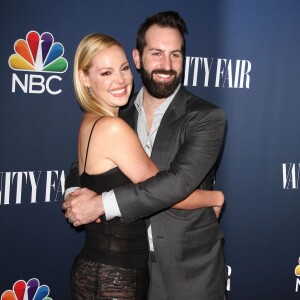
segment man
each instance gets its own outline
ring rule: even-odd
[[[135,105],[130,106],[123,117],[137,132],[146,151],[161,171],[155,176],[141,183],[120,187],[101,196],[87,189],[77,189],[63,205],[67,218],[72,218],[75,226],[92,222],[105,212],[107,220],[120,215],[126,222],[150,216],[153,239],[150,244],[152,262],[151,266],[151,285],[149,299],[154,300],[202,300],[224,300],[226,273],[222,247],[222,233],[212,208],[188,210],[167,209],[186,197],[196,188],[210,189],[214,173],[214,167],[222,144],[225,122],[224,112],[214,105],[201,99],[190,93],[181,85],[183,70],[186,26],[184,20],[174,11],[158,13],[146,19],[139,29],[137,36],[137,47],[133,51],[133,58],[136,66],[141,72],[143,87],[135,99]]]

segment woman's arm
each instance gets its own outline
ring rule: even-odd
[[[123,120],[117,117],[106,117],[101,119],[95,127],[90,146],[89,155],[89,162],[92,163],[95,169],[97,166],[102,167],[105,162],[111,165],[110,168],[114,165],[119,167],[122,172],[134,183],[141,182],[153,176],[158,172],[158,168],[156,166],[148,156],[144,150],[138,137],[131,127]],[[101,170],[92,170],[96,173]],[[102,158],[102,163],[100,163],[100,158]]]
[[[193,209],[209,207],[213,207],[214,210],[218,219],[219,216],[224,202],[224,195],[221,191],[201,190],[195,190],[189,197],[178,203],[172,206],[172,208],[179,209],[191,210]]]

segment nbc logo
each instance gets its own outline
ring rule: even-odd
[[[299,256],[298,263],[298,264],[295,268],[295,275],[298,277],[300,277],[300,258]],[[296,281],[296,288],[295,290],[297,293],[300,285],[300,278],[297,278]]]
[[[2,294],[1,299],[2,300],[52,300],[52,298],[48,297],[50,290],[48,286],[46,285],[40,285],[39,279],[33,278],[26,283],[24,280],[19,280],[15,282],[13,286],[13,290],[7,290]]]
[[[14,49],[15,53],[10,56],[8,62],[10,68],[16,71],[19,71],[35,73],[39,72],[44,73],[64,73],[68,67],[68,62],[63,56],[64,52],[64,48],[62,44],[54,41],[53,35],[49,32],[45,32],[40,35],[37,31],[29,31],[26,36],[26,40],[22,39],[17,40],[14,45]],[[47,90],[50,94],[55,95],[61,93],[61,89],[55,91],[51,88],[50,84],[52,80],[62,80],[62,78],[56,75],[53,75],[47,78],[38,74],[24,74],[24,79],[18,76],[14,72],[12,79],[12,92],[16,93],[16,86],[18,85],[24,93],[33,93],[40,94]]]

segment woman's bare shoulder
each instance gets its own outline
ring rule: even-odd
[[[127,123],[123,120],[120,118],[116,116],[99,116],[91,114],[85,114],[82,119],[80,126],[80,129],[84,130],[88,128],[96,127],[100,129],[111,130],[109,129],[117,128],[128,127]]]
[[[109,135],[120,134],[124,134],[124,133],[132,131],[131,127],[122,119],[118,117],[114,116],[105,116],[100,119],[97,123],[95,127],[96,130],[103,133],[103,132]]]

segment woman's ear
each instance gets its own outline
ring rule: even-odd
[[[79,79],[82,85],[84,85],[86,87],[90,86],[89,79],[87,75],[85,74],[83,70],[79,70],[78,73]]]
[[[140,61],[140,55],[138,50],[137,49],[133,49],[132,54],[133,60],[137,69],[140,69],[140,64],[141,66]]]

